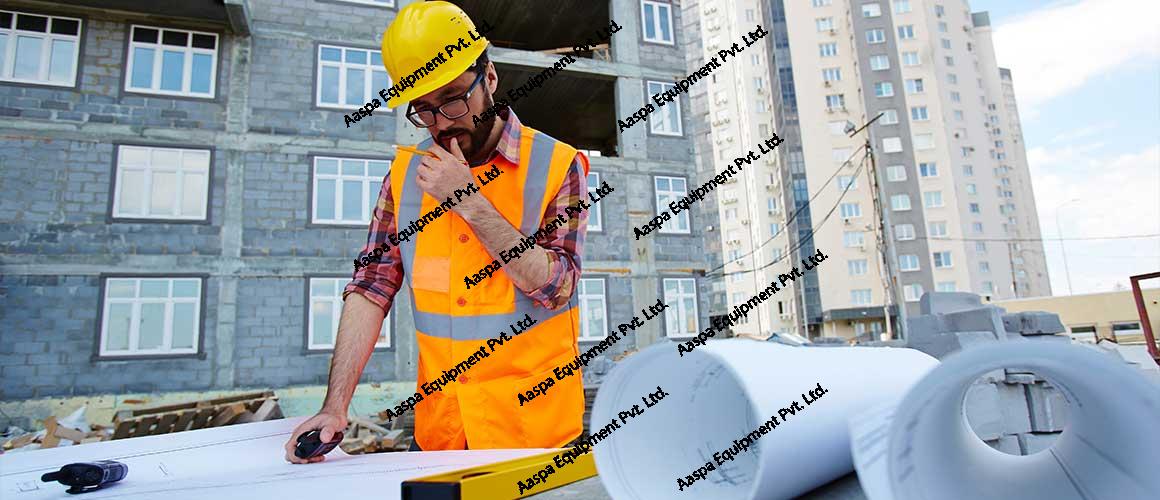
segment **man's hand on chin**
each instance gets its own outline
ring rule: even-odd
[[[440,202],[454,195],[456,189],[465,189],[468,183],[476,181],[469,167],[459,146],[456,138],[451,138],[450,152],[444,149],[436,143],[427,150],[439,158],[427,156],[423,157],[418,168],[417,183],[422,190]]]

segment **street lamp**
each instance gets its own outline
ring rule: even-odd
[[[1057,224],[1057,234],[1060,240],[1061,251],[1063,258],[1065,269],[1065,273],[1068,289],[1068,295],[1072,295],[1072,287],[1070,278],[1070,274],[1064,241],[1059,218],[1060,211],[1064,206],[1081,200],[1079,198],[1075,198],[1061,204],[1056,207],[1055,212],[1055,216]]]

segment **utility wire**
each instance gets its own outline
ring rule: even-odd
[[[821,227],[833,214],[837,210],[845,196],[854,185],[850,184],[843,189],[836,202],[817,225],[812,228],[810,232],[801,238],[795,246],[782,254],[782,256],[770,262],[755,269],[721,273],[718,275],[713,275],[706,271],[706,276],[719,276],[721,277],[758,271],[772,266],[792,255],[799,249],[812,239],[814,235]],[[869,154],[865,154],[860,161],[858,166],[853,175],[856,178],[864,167]]]
[[[1125,235],[1090,237],[1058,238],[964,238],[942,237],[916,237],[916,239],[923,239],[935,241],[991,241],[1014,242],[1056,241],[1070,241],[1103,240],[1139,239],[1160,237],[1160,233],[1155,234]]]
[[[757,252],[767,244],[774,240],[780,234],[785,231],[801,212],[808,208],[810,203],[825,190],[830,183],[845,167],[850,165],[855,155],[866,147],[861,145],[844,161],[839,166],[821,187],[810,197],[808,201],[796,210],[781,226],[776,233],[772,234],[769,238],[757,245],[749,252],[705,272],[707,276],[719,270],[723,269],[730,264],[741,260],[747,258]],[[864,162],[866,157],[864,156],[862,160]],[[853,175],[856,179],[857,174]],[[845,189],[842,194],[845,195]]]

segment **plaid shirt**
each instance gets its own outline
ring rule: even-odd
[[[578,152],[562,185],[540,220],[547,221],[561,214],[568,222],[537,243],[549,251],[550,270],[548,282],[537,289],[523,292],[539,305],[552,309],[560,308],[572,297],[581,272],[581,254],[587,227],[587,210],[579,217],[569,218],[564,208],[575,205],[587,192],[587,183]],[[382,308],[385,312],[389,312],[395,295],[403,283],[404,268],[398,246],[391,246],[388,252],[382,255],[381,260],[355,271],[351,282],[347,284],[343,293],[344,300],[351,293],[359,293]],[[372,214],[367,243],[358,256],[359,260],[388,240],[388,235],[398,233],[389,173],[381,187],[378,203]],[[519,166],[520,120],[509,108],[499,113],[506,121],[499,143],[486,164],[491,162],[497,154]]]

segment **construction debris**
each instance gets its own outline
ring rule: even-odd
[[[392,428],[384,427],[384,422],[375,422],[370,417],[349,416],[347,429],[340,447],[349,454],[362,454],[401,451],[408,451],[413,439],[414,425],[413,416],[410,416],[410,428],[403,428],[406,423],[404,418],[400,418],[392,422]]]

